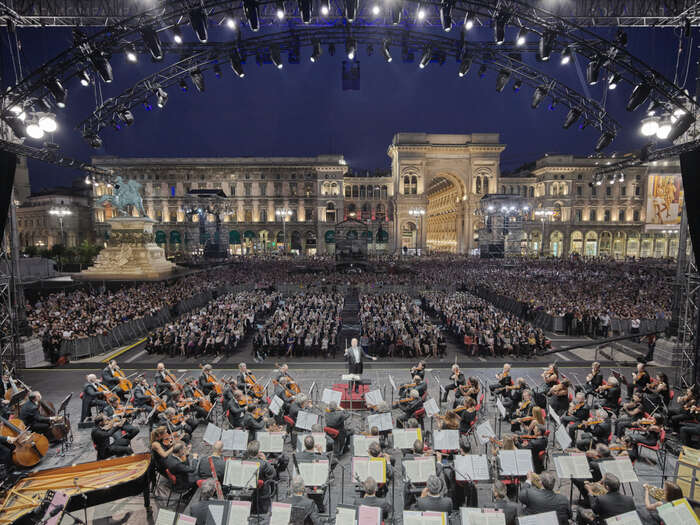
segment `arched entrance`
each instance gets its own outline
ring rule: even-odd
[[[563,250],[563,236],[562,232],[558,231],[553,231],[550,235],[550,255],[554,257],[561,257]]]
[[[260,251],[267,252],[272,249],[271,242],[271,233],[267,230],[261,230],[259,233],[259,244],[258,248]]]
[[[599,256],[610,256],[612,249],[612,235],[609,231],[605,231],[600,234],[599,251]]]
[[[593,257],[597,256],[598,248],[598,234],[594,231],[590,231],[586,233],[584,251],[584,255],[588,257]]]
[[[405,254],[415,254],[417,245],[417,229],[416,225],[412,222],[404,222],[401,227],[401,252]]]
[[[425,235],[427,247],[429,251],[456,253],[458,249],[457,233],[458,213],[458,207],[464,193],[461,185],[456,178],[450,175],[438,175],[431,180],[425,191],[428,201],[426,213],[423,217],[423,226],[426,230],[425,234],[419,231],[419,236]],[[481,181],[478,189],[482,189]]]
[[[306,255],[316,255],[317,251],[316,242],[316,236],[314,232],[308,231],[305,236],[305,251]]]
[[[624,258],[625,254],[626,236],[624,232],[618,231],[615,235],[613,243],[613,249],[612,253],[614,258],[619,259]]]
[[[571,235],[571,241],[570,254],[574,254],[581,255],[583,254],[583,235],[581,231],[574,231]]]
[[[640,248],[640,244],[639,233],[633,232],[629,234],[627,241],[626,254],[629,257],[639,257]]]
[[[530,232],[529,237],[529,247],[528,245],[529,254],[535,256],[539,255],[541,247],[541,232],[538,230]]]
[[[290,250],[295,251],[299,255],[302,251],[301,234],[297,231],[292,231],[290,239]]]

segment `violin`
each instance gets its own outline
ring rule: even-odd
[[[636,424],[643,425],[654,425],[657,423],[656,422],[654,418],[642,418],[636,422]]]
[[[395,407],[402,403],[405,403],[413,401],[413,398],[409,398],[404,398],[394,402],[393,405]]]
[[[200,391],[196,386],[192,389],[194,397],[199,405],[204,411],[209,412],[213,406],[211,400]]]
[[[600,424],[604,421],[602,420],[591,420],[589,421],[585,421],[577,425],[577,428],[579,428],[596,425]]]
[[[174,415],[169,417],[168,420],[172,425],[178,425],[184,422],[185,420],[185,415],[181,413],[177,413]]]
[[[613,388],[614,385],[608,384],[604,385],[602,385],[597,388],[597,392],[598,390],[599,392]]]
[[[283,387],[285,395],[287,398],[291,398],[295,396],[298,392],[296,392],[290,387],[286,385],[282,385],[280,382],[273,378],[272,383],[277,386],[278,385]]]
[[[585,401],[583,401],[569,408],[568,414],[571,416],[572,415],[579,410],[585,405]]]

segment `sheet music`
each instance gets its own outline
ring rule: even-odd
[[[160,508],[158,512],[156,519],[155,525],[174,525],[177,515],[175,512],[164,508]]]
[[[625,456],[617,456],[614,460],[602,461],[599,463],[602,474],[611,473],[617,476],[621,483],[639,482],[629,457]]]
[[[336,505],[336,516],[335,525],[356,525],[355,515],[357,510],[353,507],[341,505]]]
[[[665,524],[682,525],[697,525],[700,521],[698,519],[696,514],[690,506],[686,498],[664,504],[657,508],[659,516]]]
[[[371,476],[379,483],[386,483],[386,463],[384,458],[354,457],[352,459],[352,477],[353,481],[357,481],[358,476],[360,482],[364,482],[367,477]]]
[[[608,525],[642,525],[642,523],[637,512],[635,511],[631,511],[626,513],[611,517],[606,519],[605,522]],[[679,522],[674,521],[668,522],[670,521],[663,520],[668,524],[676,525],[680,525]],[[692,522],[693,524],[696,522]]]
[[[500,416],[503,421],[506,417],[506,410],[501,400],[501,397],[499,396],[496,401],[496,405],[500,415]]]
[[[317,487],[326,483],[328,479],[329,464],[329,460],[317,460],[319,461],[307,462],[300,462],[298,463],[300,474],[304,481],[305,486],[312,486]]]
[[[280,453],[283,451],[284,441],[286,434],[285,432],[266,432],[258,431],[256,434],[256,439],[259,443],[261,452],[268,453]]]
[[[228,501],[228,517],[226,525],[248,525],[251,508],[251,501]]]
[[[501,509],[485,509],[477,508],[461,507],[460,509],[461,525],[505,525],[505,515]]]
[[[322,453],[326,451],[326,439],[324,433],[316,432],[309,433],[297,434],[297,452],[301,452],[305,449],[304,444],[304,440],[306,436],[312,436],[314,439],[315,448],[320,445]]]
[[[341,401],[342,397],[342,392],[333,390],[332,389],[324,388],[322,396],[321,402],[329,406],[333,402],[335,402],[337,406],[340,406]]]
[[[230,459],[225,462],[225,469],[223,485],[239,488],[253,488],[257,486],[258,473],[259,467],[259,462],[255,461],[246,461]]]
[[[271,400],[269,406],[270,411],[275,415],[279,415],[280,410],[281,410],[284,405],[283,401],[279,396],[275,395]]]
[[[404,459],[402,462],[405,472],[407,478],[414,483],[425,483],[430,475],[435,475],[436,471],[435,456],[427,456],[425,457],[410,459]]]
[[[572,440],[565,427],[559,424],[555,432],[555,439],[557,443],[562,450],[565,450],[571,447]]]
[[[372,414],[367,416],[367,420],[368,428],[370,429],[375,426],[377,427],[379,431],[388,431],[392,430],[393,426],[392,416],[390,412],[386,412],[384,413],[376,414]]]
[[[550,416],[552,420],[554,420],[557,425],[561,425],[561,420],[559,416],[553,409],[551,405],[550,405],[548,409],[549,415]]]
[[[175,525],[196,525],[196,521],[197,521],[195,517],[180,513],[177,517],[177,521],[176,521]]]
[[[368,452],[368,448],[370,444],[374,441],[378,441],[378,437],[353,434],[353,446],[352,450],[353,456],[369,456]]]
[[[559,525],[559,522],[556,511],[550,511],[544,513],[534,514],[525,516],[518,514],[518,525]]]
[[[519,476],[523,476],[527,475],[527,472],[534,470],[532,464],[532,456],[530,450],[524,449],[526,450],[514,450],[510,451],[506,450],[499,450],[498,455],[500,461],[501,475]]]
[[[475,430],[477,438],[481,444],[485,444],[489,442],[491,437],[495,439],[496,435],[491,425],[490,421],[486,421],[478,425]]]
[[[364,394],[365,404],[372,406],[376,406],[384,402],[383,397],[380,390],[376,389],[376,390],[369,391]]]
[[[459,430],[435,430],[433,438],[433,449],[438,450],[459,450]]]
[[[225,508],[225,501],[207,501],[207,518],[206,525],[223,525],[224,514]]]
[[[486,455],[454,455],[454,465],[456,480],[461,481],[490,481],[490,473],[488,459]]]
[[[591,479],[592,477],[587,458],[585,454],[572,454],[554,457],[557,474],[560,479]]]
[[[519,449],[514,451],[515,453],[518,471],[520,472],[520,475],[527,475],[527,473],[534,470],[532,458],[532,451],[528,449]]]
[[[291,517],[292,505],[284,503],[277,502],[273,502],[271,506],[271,513],[270,518],[269,525],[289,525]]]
[[[221,440],[223,441],[224,449],[226,451],[242,451],[246,450],[248,442],[248,431],[242,430],[237,430],[229,429],[222,432]]]
[[[299,428],[310,431],[314,425],[318,422],[318,415],[314,413],[306,411],[301,410],[298,412],[297,419],[295,425],[298,429]]]
[[[381,521],[381,513],[382,509],[379,507],[375,507],[363,505],[360,505],[358,509],[358,525],[380,525]]]
[[[420,428],[410,429],[401,429],[395,428],[392,430],[393,444],[394,448],[399,449],[412,449],[413,445],[416,440],[422,440],[422,433]]]
[[[212,423],[209,423],[206,428],[203,437],[204,442],[210,445],[214,445],[215,442],[221,439],[222,429]]]
[[[446,513],[436,512],[405,511],[404,511],[403,512],[403,525],[444,525],[447,521]]]
[[[426,416],[430,418],[435,415],[439,414],[439,408],[435,399],[431,398],[427,398],[423,406],[426,412]]]
[[[361,377],[360,375],[356,374],[345,374],[341,375],[341,380],[344,381],[360,381]]]

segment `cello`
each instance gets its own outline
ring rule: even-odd
[[[222,396],[223,392],[221,385],[218,381],[216,377],[213,373],[205,371],[204,367],[201,363],[199,366],[203,371],[203,373],[209,382],[213,384],[213,389],[217,395]]]
[[[33,432],[27,429],[21,420],[17,420],[13,423],[4,418],[0,417],[0,421],[2,425],[0,428],[0,435],[15,438],[14,447],[12,454],[13,463],[18,466],[29,468],[34,466],[39,463],[46,454],[49,448],[49,444],[48,439],[44,435]]]
[[[262,398],[264,391],[264,387],[257,382],[254,375],[247,371],[244,374],[245,382],[248,390],[252,393],[254,397],[258,398]]]
[[[119,383],[118,388],[124,392],[128,392],[132,390],[133,385],[131,381],[125,376],[123,372],[119,367],[115,365],[117,369],[113,373],[114,377],[119,378]]]
[[[60,441],[70,434],[71,430],[69,419],[63,416],[58,415],[53,403],[46,401],[42,399],[39,403],[38,409],[40,414],[44,416],[57,419],[50,422],[49,433],[54,441]]]

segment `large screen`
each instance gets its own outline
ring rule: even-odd
[[[646,214],[646,221],[647,227],[662,229],[671,225],[680,225],[681,217],[684,195],[682,182],[680,174],[668,174],[658,175],[648,175]]]

